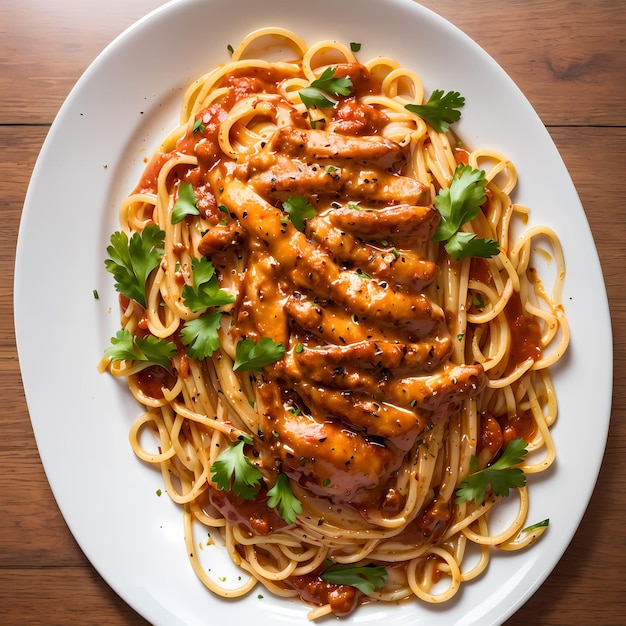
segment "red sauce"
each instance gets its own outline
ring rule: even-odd
[[[229,76],[226,80],[226,84],[230,89],[230,95],[233,103],[244,99],[247,97],[261,93],[276,93],[275,83],[253,75],[243,75],[241,76]]]
[[[511,371],[531,357],[534,361],[540,360],[542,353],[540,344],[541,338],[541,331],[538,323],[532,318],[525,316],[520,296],[515,292],[504,309],[511,333],[511,348],[507,372]]]
[[[360,97],[372,94],[379,94],[381,90],[381,85],[379,81],[373,78],[369,71],[366,67],[358,63],[347,63],[345,64],[338,64],[335,69],[334,77],[349,77],[352,83],[351,97]]]
[[[164,398],[162,387],[168,388],[172,387],[175,381],[174,376],[164,368],[158,365],[153,365],[145,368],[135,375],[137,385],[142,392],[147,396],[151,398],[160,399]]]
[[[480,431],[477,449],[478,454],[485,449],[489,450],[492,460],[502,448],[504,440],[502,428],[500,422],[495,418],[487,413],[480,416]]]
[[[333,613],[337,616],[345,616],[353,612],[357,606],[361,594],[355,587],[327,582],[323,580],[317,575],[312,574],[300,576],[291,576],[286,581],[287,584],[296,590],[304,601],[319,605],[329,604]]]
[[[217,159],[221,157],[222,153],[219,147],[218,138],[219,130],[221,123],[227,118],[227,111],[221,104],[215,103],[199,112],[196,119],[202,119],[202,126],[194,132],[192,131],[180,139],[176,144],[176,150],[183,154],[195,154],[201,162],[200,164],[202,170],[210,169]],[[190,180],[189,182],[198,182]]]
[[[479,438],[477,448],[477,455],[484,450],[489,450],[490,459],[486,462],[490,463],[499,456],[500,451],[505,449],[510,442],[515,439],[522,439],[529,443],[534,437],[536,429],[536,424],[531,411],[527,411],[513,416],[506,415],[494,417],[486,413],[481,416]]]
[[[251,533],[259,535],[266,535],[287,525],[279,516],[275,510],[267,506],[267,494],[258,494],[255,500],[246,500],[231,492],[209,488],[209,502],[231,523],[243,526]]]
[[[493,277],[486,259],[479,257],[472,257],[470,263],[470,269],[469,280],[479,282],[485,285],[489,285],[493,281]]]
[[[442,537],[449,525],[452,517],[452,504],[448,501],[440,500],[436,497],[416,520],[417,526],[424,536],[431,538],[436,542]]]
[[[454,154],[455,160],[458,165],[467,165],[469,160],[469,156],[470,152],[466,149],[462,147],[454,147]]]
[[[276,93],[276,84],[282,80],[289,77],[289,74],[280,70],[280,68],[250,67],[236,68],[232,74],[225,78],[223,84],[229,87],[233,87],[235,95],[240,99],[259,92],[272,93]]]
[[[443,573],[440,567],[435,566],[432,571],[431,578],[432,583],[436,584],[442,580]],[[432,554],[427,557],[427,560],[434,561],[438,565],[443,565],[444,563],[442,559],[436,555]]]
[[[510,417],[498,418],[502,428],[503,440],[503,444],[505,448],[512,439],[523,439],[529,443],[534,437],[536,429],[536,423],[531,411],[526,411],[521,414]]]
[[[351,135],[374,135],[379,133],[389,121],[388,116],[380,110],[368,105],[361,104],[355,98],[350,98],[336,105],[333,115],[333,121],[335,124],[335,131],[342,134]]]
[[[405,542],[408,544],[418,544],[426,543],[435,545],[438,544],[451,524],[454,517],[454,503],[450,501],[446,501],[435,497],[410,524],[409,524],[395,537],[398,542]]]
[[[387,491],[383,499],[382,498],[381,508],[387,515],[392,516],[398,514],[404,506],[406,501],[406,496],[399,493],[395,488],[391,487]],[[366,513],[365,516],[367,518]]]
[[[157,182],[159,173],[166,161],[170,158],[170,154],[166,154],[156,153],[146,166],[139,181],[134,190],[133,193],[157,193]]]

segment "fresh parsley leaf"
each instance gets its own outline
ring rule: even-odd
[[[219,347],[219,341],[218,332],[221,322],[221,316],[224,314],[220,311],[212,311],[200,316],[199,318],[187,321],[183,326],[180,333],[181,342],[187,347],[187,355],[193,359],[202,360],[211,356]]]
[[[454,260],[475,256],[487,258],[499,254],[498,243],[492,239],[478,238],[475,234],[458,232],[462,225],[474,219],[478,214],[482,205],[486,200],[486,186],[485,171],[477,170],[468,165],[458,165],[455,171],[450,187],[441,189],[435,198],[435,205],[441,216],[441,220],[433,236],[433,241],[447,241],[446,250]]]
[[[302,101],[308,109],[316,109],[333,107],[335,103],[327,97],[323,91],[314,87],[310,86],[299,90],[299,94]]]
[[[472,305],[476,307],[478,309],[482,311],[485,308],[486,304],[483,295],[479,292],[475,292],[472,296]]]
[[[226,291],[219,288],[219,284],[215,270],[212,262],[204,257],[199,259],[194,257],[192,260],[192,269],[193,285],[184,285],[182,292],[182,296],[187,307],[195,312],[210,307],[220,306],[234,302],[234,297]]]
[[[125,232],[119,231],[112,234],[110,240],[111,244],[107,248],[108,257],[105,261],[105,267],[115,278],[115,289],[120,293],[136,301],[143,306],[146,307],[146,282],[149,275],[160,263],[164,253],[164,245],[165,233],[155,224],[150,224],[140,233],[134,232],[129,241]]]
[[[334,78],[336,68],[327,67],[320,77],[311,82],[310,86],[303,88],[298,92],[302,101],[307,108],[323,108],[332,107],[335,103],[326,96],[328,95],[349,95],[352,89],[353,85],[352,81],[347,77]]]
[[[182,221],[187,215],[199,215],[199,211],[197,208],[197,199],[194,194],[193,187],[190,183],[181,182],[179,186],[177,199],[173,207],[171,215],[171,223],[176,224]]]
[[[459,92],[454,91],[450,91],[444,94],[444,90],[434,90],[426,103],[421,105],[413,104],[405,105],[405,108],[411,112],[418,115],[432,127],[437,131],[444,133],[448,132],[450,124],[459,120],[461,116],[460,108],[464,106],[465,102],[465,98],[461,96]]]
[[[192,133],[203,132],[205,129],[205,125],[204,125],[202,117],[195,119],[192,129]]]
[[[311,86],[321,89],[334,95],[342,95],[346,96],[350,94],[353,84],[349,77],[343,77],[335,78],[336,68],[327,67],[324,71],[321,76],[312,82]]]
[[[120,329],[117,333],[115,337],[111,338],[111,345],[104,351],[104,355],[112,361],[143,361],[161,366],[166,369],[170,369],[170,357],[174,356],[177,352],[175,344],[167,340],[158,338],[151,335],[144,337],[137,337],[132,335],[128,329]]]
[[[548,527],[549,525],[549,518],[547,518],[543,520],[534,524],[528,526],[523,529],[522,532],[527,533],[532,532],[540,528]]]
[[[478,238],[476,234],[463,232],[459,231],[452,235],[444,247],[453,260],[458,260],[470,257],[478,257],[489,258],[498,254],[500,250],[498,242],[490,238]]]
[[[435,199],[435,204],[442,218],[433,238],[436,241],[443,241],[448,239],[465,223],[475,218],[486,199],[485,186],[486,188],[485,172],[481,170],[474,170],[470,165],[458,165],[454,173],[450,187],[441,189]]]
[[[333,583],[347,585],[355,587],[366,595],[370,595],[375,589],[383,587],[386,583],[387,579],[387,572],[384,566],[376,566],[372,564],[361,566],[356,566],[348,564],[331,564],[321,575],[322,580]]]
[[[233,368],[236,371],[261,371],[264,366],[274,363],[282,358],[285,351],[283,344],[276,343],[274,340],[268,337],[263,337],[256,345],[250,337],[239,341],[236,346],[236,356]]]
[[[484,501],[487,488],[490,487],[492,492],[497,496],[507,497],[510,489],[524,486],[526,482],[526,476],[520,468],[514,467],[523,461],[523,457],[527,454],[526,443],[522,438],[510,441],[500,458],[490,466],[469,475],[460,485],[456,492],[456,503],[460,503],[473,500],[477,505]],[[472,465],[475,466],[476,457],[472,457]]]
[[[244,499],[254,500],[258,492],[262,475],[261,471],[251,463],[244,450],[244,445],[251,443],[251,438],[245,438],[231,445],[229,449],[219,455],[215,462],[210,466],[211,477],[220,490],[232,491],[238,496]]]
[[[296,515],[302,512],[302,506],[300,501],[296,498],[291,489],[287,475],[280,473],[275,484],[268,492],[268,507],[277,508],[280,517],[289,524],[295,523]]]
[[[290,220],[299,231],[304,231],[305,225],[305,220],[316,216],[317,212],[306,197],[292,195],[282,205],[284,210],[289,216]]]

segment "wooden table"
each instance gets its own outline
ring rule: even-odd
[[[532,624],[626,624],[626,422],[626,154],[626,4],[618,0],[514,0],[428,0],[423,3],[457,25],[482,46],[504,67],[533,103],[560,150],[578,190],[598,246],[611,308],[615,349],[615,366],[612,420],[604,462],[594,495],[581,525],[565,555],[541,589],[507,623],[513,626]],[[0,198],[3,226],[0,230],[0,294],[4,303],[0,326],[0,623],[10,625],[138,625],[147,623],[118,598],[87,561],[68,530],[48,486],[33,437],[18,368],[11,309],[15,246],[21,211],[32,167],[55,115],[76,79],[107,43],[131,23],[160,4],[163,0],[4,0],[0,5]],[[589,428],[593,428],[595,416],[589,415]]]

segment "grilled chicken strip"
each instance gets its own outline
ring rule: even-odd
[[[393,385],[385,385],[391,399],[402,405],[409,405],[413,403],[427,410],[435,411],[442,405],[457,401],[464,397],[471,397],[484,388],[487,378],[481,365],[457,365],[449,363],[437,373],[427,377],[408,377],[393,381]]]
[[[335,418],[355,431],[390,440],[396,448],[405,452],[412,448],[418,436],[427,428],[429,421],[427,413],[401,408],[386,402],[373,400],[368,394],[361,392],[344,392],[331,388],[306,382],[294,383],[294,389],[303,400],[311,414],[319,419]]]
[[[351,174],[350,170],[339,165],[323,166],[316,162],[309,163],[293,159],[285,155],[275,155],[264,152],[251,158],[245,165],[237,170],[238,175],[247,178],[247,182],[251,185],[264,197],[286,200],[292,195],[309,196],[322,193],[329,194],[337,194],[342,190],[349,180]]]
[[[333,225],[330,216],[327,212],[307,220],[305,232],[307,236],[327,248],[336,260],[348,263],[353,269],[357,267],[367,274],[380,280],[387,282],[394,288],[401,288],[405,287],[412,291],[419,292],[432,282],[436,274],[437,267],[435,263],[420,257],[411,252],[385,249],[380,249],[358,239],[350,233]]]
[[[236,324],[239,329],[239,333],[257,340],[263,337],[271,337],[276,343],[287,344],[289,337],[287,313],[284,305],[288,296],[281,287],[281,276],[275,260],[269,255],[253,250],[249,255],[248,268],[236,312]]]
[[[382,327],[371,323],[366,320],[356,318],[344,309],[333,304],[320,305],[307,298],[292,296],[285,301],[285,311],[299,327],[317,336],[325,342],[344,345],[366,340],[396,341],[400,342],[407,341],[406,334],[397,329]]]
[[[365,340],[342,346],[329,344],[313,348],[303,347],[299,353],[293,354],[300,368],[306,371],[313,379],[320,380],[320,371],[351,366],[366,370],[419,371],[429,371],[449,357],[452,347],[451,338],[434,336],[420,343],[397,343],[386,341]]]
[[[316,130],[299,129],[292,126],[286,126],[278,129],[262,151],[252,156],[244,163],[237,167],[237,176],[250,184],[263,196],[285,200],[290,194],[303,195],[316,195],[342,194],[357,199],[366,199],[371,202],[387,203],[426,204],[430,202],[430,188],[414,179],[395,173],[404,160],[403,148],[396,142],[377,135],[367,136],[351,136]]]
[[[261,385],[258,393],[260,421],[262,432],[272,451],[281,460],[284,467],[315,494],[350,502],[362,491],[376,488],[384,476],[388,476],[400,466],[403,453],[380,441],[348,428],[343,423],[330,419],[316,419],[307,413],[294,411],[275,382],[267,381]]]
[[[366,162],[382,168],[388,168],[393,166],[404,159],[403,149],[399,143],[379,136],[355,136],[341,135],[320,130],[299,129],[291,126],[286,126],[277,130],[273,137],[266,147],[268,151],[287,155],[291,157],[302,157],[309,162],[330,159],[344,159],[352,161]]]
[[[444,320],[443,311],[423,294],[405,294],[383,286],[354,272],[344,271],[334,262],[329,254],[312,243],[290,223],[286,225],[280,212],[264,200],[248,186],[235,179],[226,184],[221,199],[252,237],[258,237],[267,243],[270,252],[291,277],[297,287],[309,290],[321,297],[329,299],[352,310],[358,315],[386,325],[401,327],[416,336],[425,336]]]
[[[362,199],[374,202],[392,204],[423,205],[430,201],[430,189],[415,179],[394,174],[389,174],[379,169],[372,167],[356,169],[343,186],[343,191],[350,197],[354,199]]]
[[[311,371],[301,367],[294,350],[290,350],[285,354],[285,358],[273,368],[272,373],[278,380],[285,381],[288,387],[297,393],[306,406],[306,410],[318,419],[335,418],[357,431],[391,440],[397,448],[407,451],[413,446],[417,437],[427,426],[429,421],[428,413],[417,407],[405,408],[394,405],[385,399],[384,386],[371,370],[367,373],[359,372],[353,368],[346,368],[336,372],[329,368],[316,372],[319,376],[311,375]]]
[[[315,196],[344,195],[357,199],[381,203],[395,203],[418,204],[428,201],[430,194],[429,188],[411,178],[388,172],[382,168],[371,165],[365,170],[346,160],[331,160],[324,162],[302,158],[293,158],[285,154],[276,155],[264,151],[253,157],[236,169],[237,176],[245,180],[263,196],[284,201],[291,195]]]
[[[357,426],[363,419],[359,417],[351,418],[350,402],[355,404],[354,412],[360,415],[360,410],[357,406],[357,399],[363,391],[374,401],[368,405],[370,410],[376,412],[375,405],[389,404],[419,411],[434,412],[444,405],[465,396],[474,394],[484,387],[486,380],[482,367],[478,365],[457,365],[447,364],[438,371],[427,375],[413,376],[398,378],[383,370],[378,372],[361,370],[354,366],[308,369],[302,366],[297,355],[289,352],[275,370],[275,374],[286,379],[299,393],[307,385],[304,398],[313,398],[317,402],[324,402],[323,398],[327,397],[327,410],[332,411],[333,402],[342,409],[341,418],[344,422]],[[403,433],[402,419],[398,417],[387,418],[399,422],[392,427]],[[327,387],[324,394],[315,391]],[[330,391],[333,388],[340,388],[339,392]],[[341,395],[341,402],[334,398]]]
[[[423,242],[431,237],[440,220],[439,213],[431,207],[423,206],[400,205],[373,210],[356,210],[343,207],[330,209],[326,215],[333,225],[365,239],[372,239],[379,240],[396,236],[409,237],[416,242]]]

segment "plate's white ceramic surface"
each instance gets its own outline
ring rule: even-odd
[[[318,0],[311,5],[285,0],[183,0],[157,10],[117,38],[88,69],[64,104],[45,142],[28,190],[19,237],[15,279],[15,322],[22,373],[31,418],[44,467],[63,515],[88,558],[118,594],[155,625],[222,623],[293,624],[306,624],[306,608],[298,603],[274,598],[261,589],[242,600],[228,602],[215,598],[198,582],[186,558],[180,510],[165,497],[157,497],[161,476],[136,460],[126,440],[129,427],[139,410],[123,386],[96,371],[96,364],[118,327],[117,298],[103,262],[110,233],[117,228],[117,204],[132,188],[150,151],[175,123],[184,87],[194,78],[228,58],[227,48],[255,28],[274,24],[293,29],[310,42],[328,38],[362,42],[361,59],[380,54],[392,56],[421,73],[426,89],[460,90],[467,102],[457,130],[470,145],[493,147],[514,160],[521,180],[515,200],[532,207],[531,222],[548,223],[560,233],[569,272],[564,298],[572,333],[570,351],[555,373],[560,413],[553,431],[559,459],[546,477],[531,479],[531,521],[550,517],[550,527],[540,544],[521,554],[495,554],[486,574],[468,585],[447,606],[428,606],[415,602],[394,606],[370,605],[357,610],[348,623],[427,624],[495,624],[512,614],[544,580],[566,549],[587,506],[603,454],[610,412],[613,342],[601,268],[585,216],[571,181],[553,143],[528,102],[501,69],[486,53],[449,23],[409,0]],[[228,570],[218,549],[213,570],[219,576]]]

